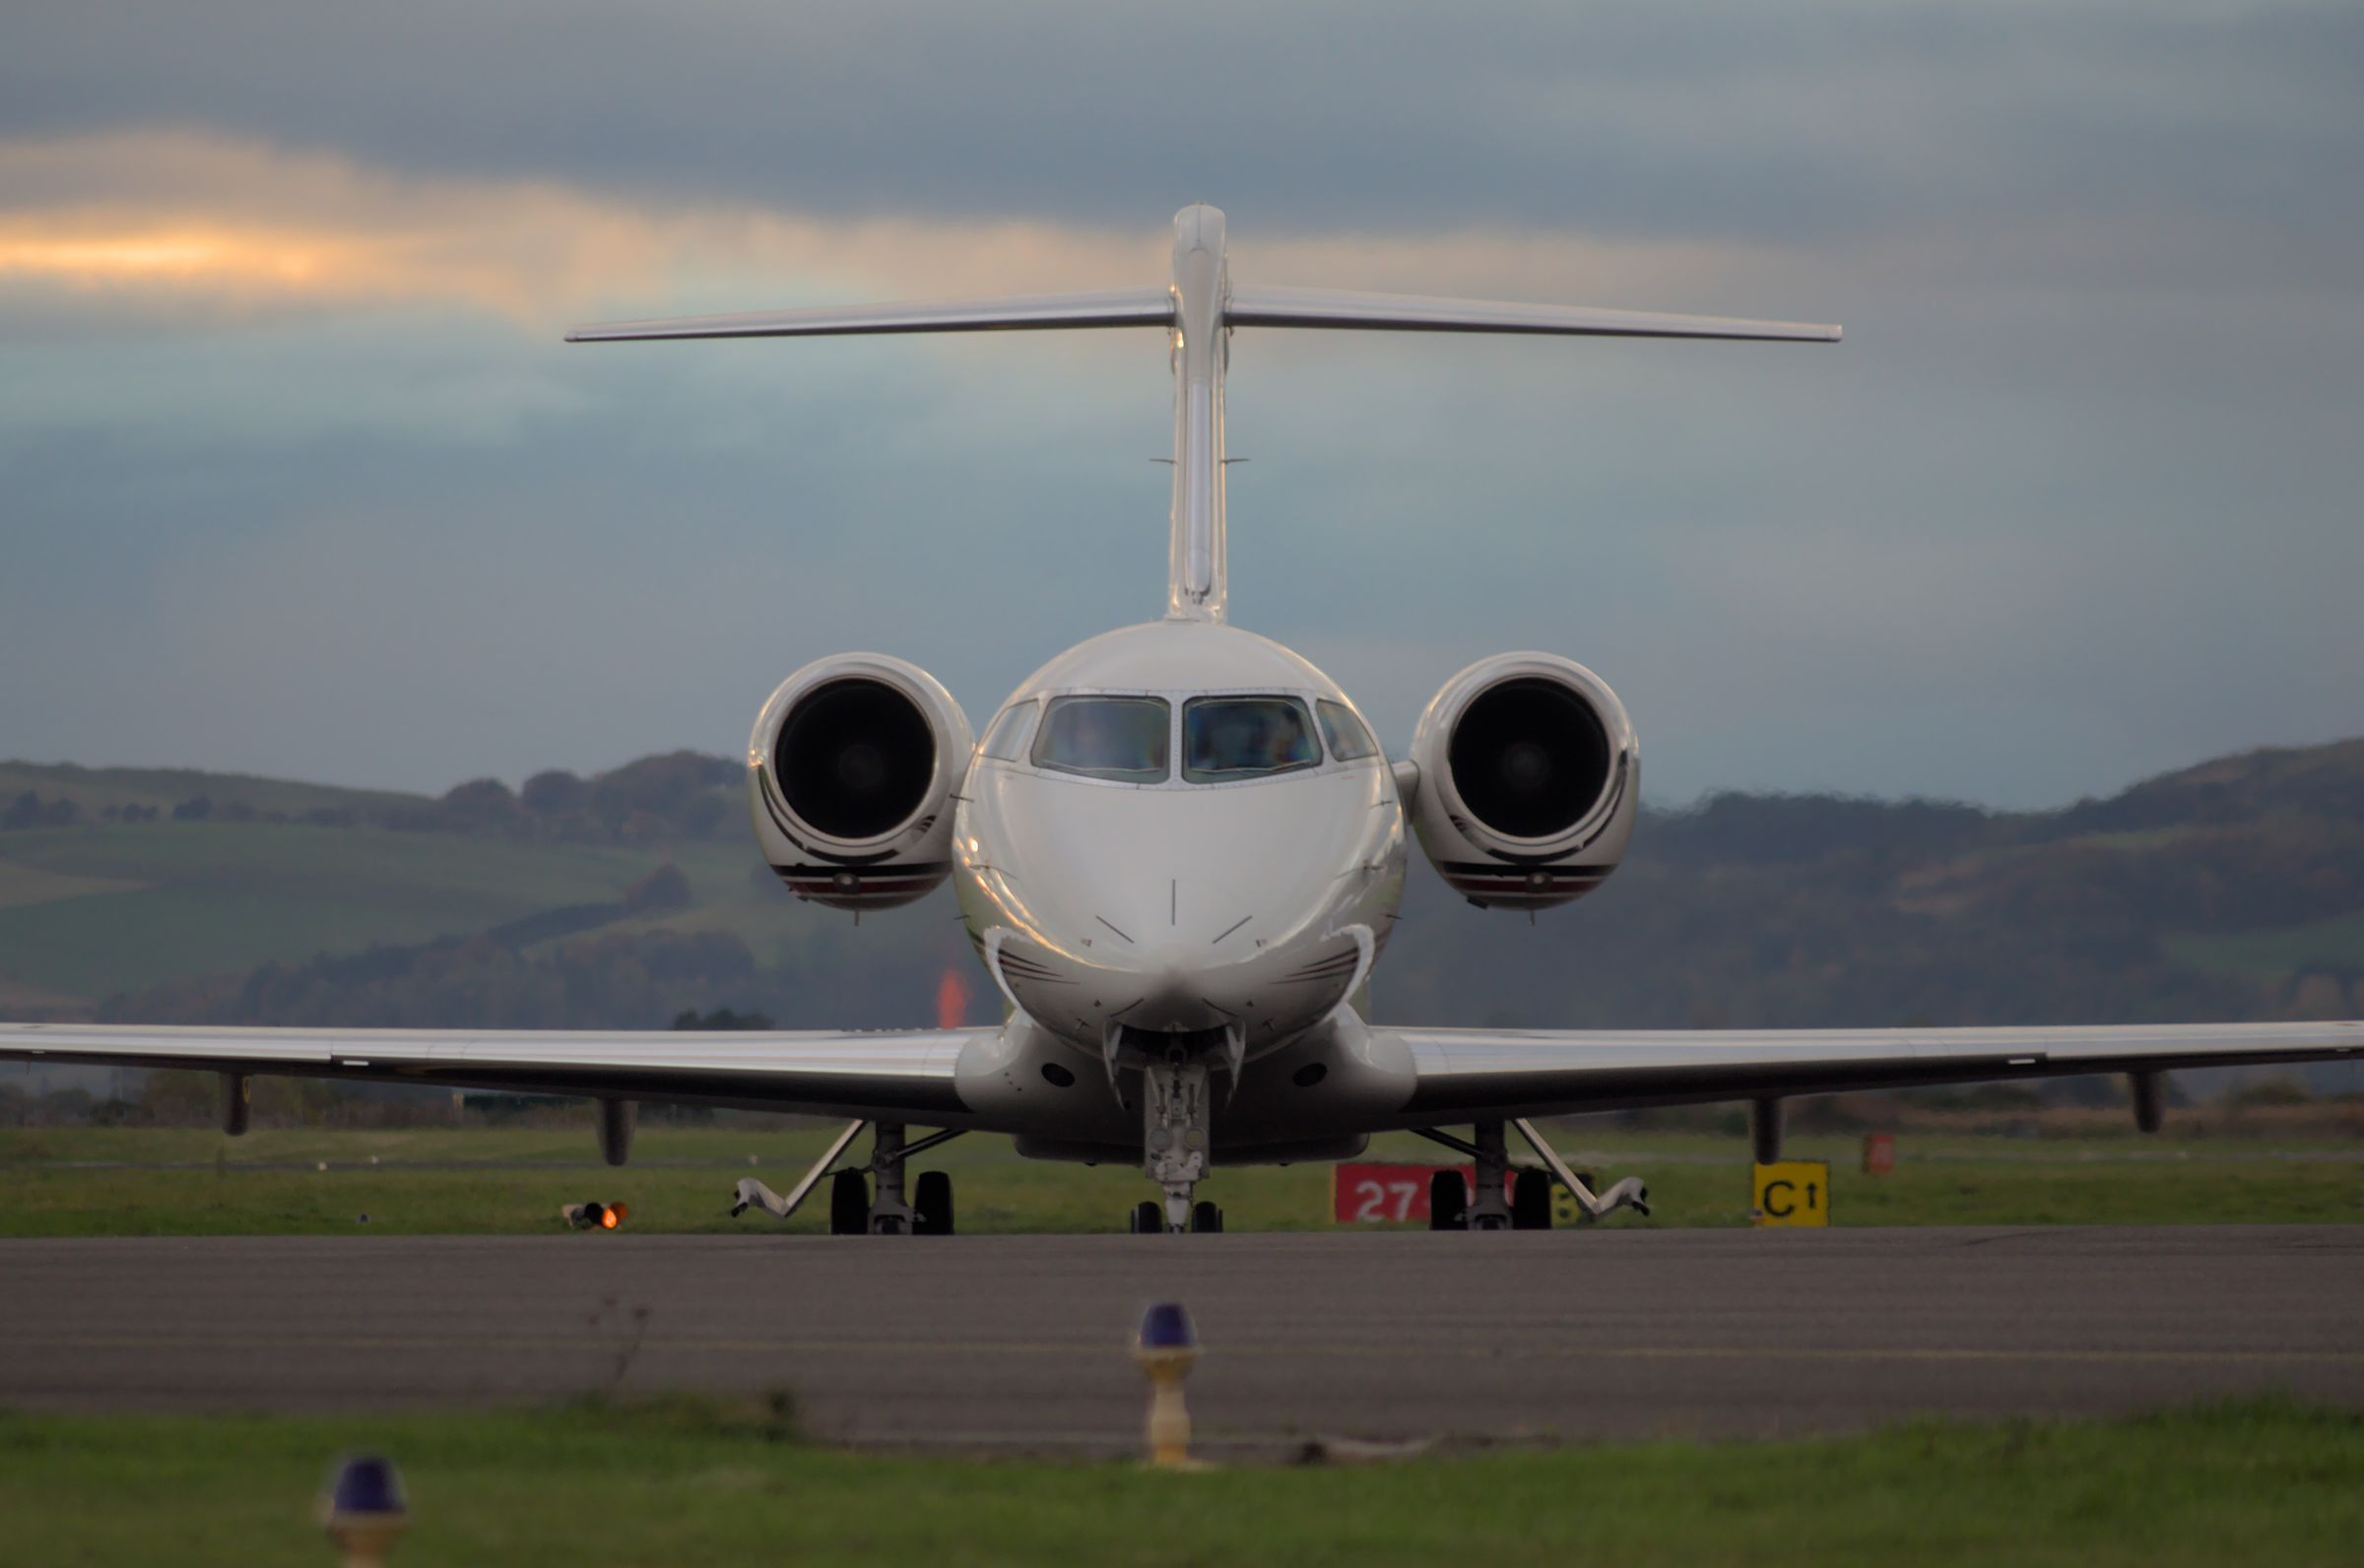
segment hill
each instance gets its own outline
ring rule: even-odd
[[[198,1021],[653,1026],[685,1008],[731,1007],[810,1025],[919,1025],[947,1012],[989,1016],[990,996],[942,898],[863,924],[789,899],[759,863],[747,832],[736,764],[674,752],[587,778],[544,773],[517,789],[476,780],[434,798],[202,774],[0,764],[0,1006],[12,1014]],[[2364,741],[2221,758],[2054,813],[1993,813],[1954,803],[1724,794],[1681,812],[1647,811],[1628,863],[1597,895],[1537,922],[1463,907],[1425,869],[1415,873],[1404,927],[1378,979],[1382,1018],[1576,1026],[1934,1024],[2364,1015]]]

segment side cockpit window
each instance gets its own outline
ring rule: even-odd
[[[1379,748],[1362,722],[1351,710],[1340,703],[1325,699],[1316,701],[1322,730],[1333,757],[1341,762],[1377,755]]]
[[[1055,697],[1049,702],[1032,748],[1032,762],[1046,769],[1128,783],[1159,783],[1168,779],[1171,708],[1163,698],[1084,695]]]
[[[1003,761],[1016,761],[1022,755],[1025,739],[1035,716],[1037,704],[1030,699],[1013,704],[1002,712],[989,729],[981,748],[984,756]]]
[[[1183,708],[1183,777],[1191,783],[1222,783],[1318,766],[1322,754],[1306,705],[1299,698],[1280,696],[1205,696],[1188,699]]]

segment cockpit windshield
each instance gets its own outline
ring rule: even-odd
[[[1317,701],[1317,712],[1333,757],[1343,762],[1378,755],[1379,748],[1359,718],[1342,703],[1322,699]]]
[[[1154,784],[1169,778],[1170,705],[1158,697],[1083,695],[1054,697],[1049,703],[1031,751],[1033,763],[1043,768],[1121,782]]]
[[[1282,696],[1207,696],[1188,699],[1183,708],[1183,777],[1191,783],[1220,783],[1318,766],[1322,756],[1310,715],[1301,699]]]
[[[984,755],[1000,761],[1016,761],[1019,755],[1036,708],[1035,702],[1028,700],[1013,703],[996,719],[988,732],[981,749]]]

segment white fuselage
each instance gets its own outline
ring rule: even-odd
[[[1393,772],[1380,752],[1341,758],[1334,737],[1284,770],[1232,778],[1194,768],[1185,716],[1192,698],[1288,697],[1309,717],[1328,703],[1352,711],[1344,693],[1316,667],[1271,640],[1215,621],[1168,621],[1115,630],[1069,650],[1026,681],[990,724],[954,805],[952,876],[965,926],[1008,1002],[1075,1055],[1074,1071],[1097,1076],[1111,1051],[1172,1042],[1258,1058],[1289,1044],[1333,1014],[1364,979],[1395,919],[1405,881],[1406,819]],[[1041,730],[1060,697],[1156,698],[1133,710],[1145,725],[1163,711],[1163,765],[1131,777],[1086,776],[1042,763]]]

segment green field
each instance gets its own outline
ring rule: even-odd
[[[760,862],[751,839],[686,840],[662,848],[367,828],[209,821],[113,824],[22,830],[0,837],[0,999],[11,982],[47,1001],[92,1003],[164,982],[223,974],[479,932],[553,909],[617,902],[633,883],[668,862],[680,868],[691,891],[690,907],[649,915],[618,915],[597,928],[607,933],[718,930],[743,941],[759,963],[776,963],[843,943],[851,924],[785,898],[776,887],[750,875]],[[528,953],[547,953],[571,937],[530,946]]]
[[[783,1191],[820,1149],[826,1134],[814,1126],[721,1130],[650,1126],[639,1135],[632,1164],[619,1171],[597,1163],[590,1128],[530,1130],[259,1130],[238,1141],[197,1129],[0,1129],[0,1236],[273,1233],[527,1233],[556,1228],[559,1205],[590,1198],[627,1202],[636,1231],[821,1230],[824,1208],[812,1204],[785,1226],[756,1210],[733,1221],[724,1210],[738,1177],[754,1173]],[[2352,1143],[2104,1138],[1906,1137],[1893,1176],[1859,1175],[1855,1139],[1793,1137],[1790,1154],[1831,1162],[1837,1225],[2364,1221],[2364,1149]],[[1121,1231],[1127,1208],[1151,1191],[1136,1170],[1018,1160],[1006,1139],[975,1135],[916,1162],[954,1173],[959,1226],[965,1232]],[[1609,1227],[1738,1226],[1749,1221],[1745,1142],[1697,1134],[1608,1131],[1583,1125],[1561,1132],[1563,1151],[1606,1177],[1639,1174],[1650,1184],[1654,1216],[1611,1215]],[[1220,1168],[1201,1191],[1223,1205],[1230,1229],[1312,1229],[1331,1225],[1331,1166]],[[1434,1146],[1403,1134],[1376,1141],[1370,1157],[1431,1163]]]
[[[1473,1455],[1383,1467],[1245,1469],[1168,1475],[1115,1463],[989,1462],[855,1454],[798,1443],[785,1406],[669,1399],[646,1405],[521,1411],[317,1418],[0,1415],[0,1559],[12,1563],[319,1564],[331,1557],[308,1510],[337,1455],[365,1448],[391,1455],[405,1473],[414,1523],[395,1562],[407,1564],[680,1564],[689,1562],[1382,1565],[1473,1560],[1637,1564],[2091,1564],[2353,1563],[2364,1529],[2364,1418],[2265,1400],[2112,1422],[1918,1423],[1862,1437],[1778,1443],[1658,1442]]]
[[[169,979],[252,968],[258,964],[468,933],[555,906],[613,900],[659,862],[656,851],[590,845],[554,845],[430,833],[209,822],[103,826],[25,831],[8,835],[0,868],[0,948],[7,975],[93,1000]],[[98,879],[98,887],[79,889],[59,879]]]
[[[2190,965],[2271,981],[2311,967],[2349,971],[2364,969],[2364,915],[2352,914],[2300,926],[2205,935],[2186,935],[2167,938],[2161,946],[2170,957]]]

